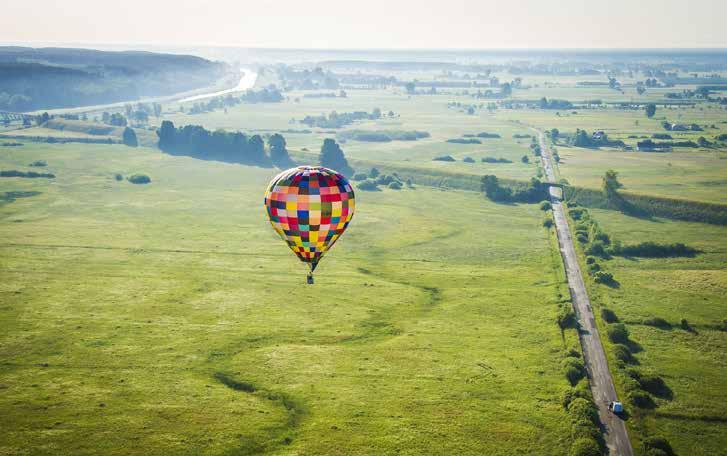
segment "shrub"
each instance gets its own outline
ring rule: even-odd
[[[16,170],[8,170],[6,171],[0,171],[0,177],[10,177],[33,178],[47,178],[52,179],[56,177],[53,173],[40,173],[32,171],[25,172]]]
[[[618,343],[614,345],[613,350],[614,355],[616,359],[625,363],[633,362],[633,356],[630,349],[626,345]]]
[[[378,176],[375,180],[378,186],[379,185],[388,185],[396,180],[394,177],[390,175],[383,174]]]
[[[481,144],[481,140],[474,138],[456,138],[452,139],[448,139],[445,141],[449,143],[462,144]]]
[[[452,156],[448,155],[443,155],[445,156],[440,156],[433,158],[433,161],[437,161],[452,162],[456,161]]]
[[[623,256],[629,256],[649,258],[686,257],[691,257],[699,253],[699,251],[682,243],[666,244],[659,244],[650,241],[646,241],[639,244],[627,246],[620,246],[614,250],[615,254]]]
[[[579,438],[575,440],[571,447],[569,455],[572,456],[601,456],[601,451],[597,442],[592,438]]]
[[[601,271],[601,267],[599,263],[593,263],[589,265],[588,266],[588,270],[590,275],[593,275],[598,272]]]
[[[114,177],[116,181],[121,181],[123,180],[123,176],[122,175],[117,173]]]
[[[583,438],[590,439],[597,441],[601,436],[598,428],[592,423],[588,421],[579,421],[574,423],[571,429],[571,435],[575,440]]]
[[[388,186],[388,188],[395,190],[400,190],[402,189],[402,185],[401,183],[397,181],[392,181]]]
[[[592,264],[596,262],[596,258],[592,256],[587,256],[585,262],[586,260],[586,264]]]
[[[551,203],[548,201],[542,201],[540,204],[540,209],[543,211],[547,211],[552,209]]]
[[[576,238],[579,243],[585,244],[588,242],[588,238],[586,234],[581,232],[582,233],[577,233],[577,234]]]
[[[30,167],[43,167],[47,166],[47,162],[43,160],[38,160],[29,164]]]
[[[128,177],[127,180],[132,183],[135,184],[147,184],[151,182],[151,180],[149,176],[142,174],[135,174],[133,175]]]
[[[604,321],[608,323],[615,323],[619,321],[618,318],[615,313],[611,310],[607,308],[602,308],[601,311],[601,315]]]
[[[652,374],[645,374],[640,376],[637,380],[642,388],[646,391],[657,396],[661,396],[669,393],[669,389],[664,381],[660,376]]]
[[[680,328],[686,331],[691,332],[693,331],[693,329],[690,325],[686,319],[681,319],[680,322]]]
[[[602,258],[608,258],[608,252],[606,251],[606,247],[603,241],[595,240],[588,247],[585,252],[587,255],[596,256]]]
[[[547,228],[551,228],[553,225],[553,220],[549,218],[547,218],[543,220],[543,226]]]
[[[375,180],[369,179],[367,179],[356,185],[360,190],[367,191],[378,191],[379,189],[377,184]]]
[[[364,173],[357,173],[351,178],[355,181],[359,181],[366,180],[368,176]]]
[[[662,318],[658,317],[653,317],[647,319],[643,321],[643,324],[646,325],[656,327],[662,329],[671,329],[671,325],[669,322]]]
[[[613,277],[612,273],[604,271],[599,271],[594,274],[594,279],[596,283],[604,284],[608,285],[609,284],[613,284],[615,281]]]
[[[586,217],[587,217],[587,211],[583,208],[577,207],[573,207],[569,212],[570,215],[573,220],[580,220]]]
[[[575,327],[576,323],[576,317],[574,312],[570,305],[567,304],[560,307],[557,316],[557,322],[560,328],[563,329]]]
[[[594,424],[598,422],[598,412],[593,402],[583,398],[574,398],[568,406],[568,412],[571,418],[575,422],[588,421]]]
[[[635,407],[644,408],[654,408],[655,404],[651,395],[644,391],[634,390],[629,392],[627,396],[629,400]]]
[[[380,175],[380,171],[375,167],[371,168],[369,176],[369,177],[374,179],[378,177]]]
[[[586,371],[583,361],[579,358],[573,357],[567,357],[562,360],[561,364],[564,369],[567,369],[572,367],[577,369],[582,372],[585,377]]]
[[[567,380],[573,385],[577,384],[585,376],[584,372],[572,366],[569,366],[564,369],[564,374]]]
[[[129,127],[126,127],[123,132],[122,137],[122,143],[130,147],[138,147],[138,142],[137,137],[135,131]]]
[[[628,331],[625,326],[621,323],[615,323],[608,326],[607,330],[607,334],[610,340],[615,343],[620,344],[628,342],[629,335]]]
[[[463,160],[463,162],[470,163],[475,163],[475,160],[473,158],[469,157],[465,157]]]
[[[646,450],[650,450],[655,449],[663,451],[666,455],[672,455],[674,454],[673,450],[668,441],[664,438],[660,436],[654,436],[652,437],[647,437],[644,441],[644,446]]]

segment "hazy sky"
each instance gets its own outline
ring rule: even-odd
[[[128,0],[113,2],[98,0],[12,0],[3,3],[0,19],[0,42],[56,42],[185,45],[225,45],[251,47],[323,48],[538,48],[553,47],[580,48],[603,47],[727,47],[727,28],[723,24],[727,13],[727,0],[608,0],[596,1],[556,0],[435,0],[412,1],[382,0],[259,0],[255,1],[185,0]]]

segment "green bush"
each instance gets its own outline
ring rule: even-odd
[[[571,429],[571,435],[574,440],[584,438],[591,439],[597,441],[601,436],[599,429],[595,425],[589,421],[584,420],[574,423]]]
[[[352,178],[352,180],[357,181],[361,181],[366,180],[368,176],[364,173],[356,173]]]
[[[671,325],[669,322],[662,318],[658,317],[654,317],[644,320],[643,323],[644,325],[656,327],[662,329],[671,329]]]
[[[402,189],[402,185],[401,183],[397,181],[392,181],[388,186],[389,189],[397,190],[401,190]]]
[[[369,179],[367,179],[357,184],[358,189],[365,191],[378,191],[379,189],[377,184],[375,180]]]
[[[607,326],[607,334],[610,340],[614,343],[618,343],[623,344],[628,342],[629,335],[628,331],[625,326],[621,323],[615,323]]]
[[[601,309],[601,315],[604,321],[608,323],[615,323],[619,321],[617,316],[616,315],[613,311],[605,307]]]
[[[551,228],[553,225],[553,220],[549,218],[545,218],[547,219],[544,219],[542,225],[547,228]]]
[[[601,270],[601,267],[599,263],[593,263],[587,266],[590,274],[592,275]]]
[[[657,396],[661,396],[669,393],[669,389],[662,378],[660,376],[652,374],[642,374],[637,380],[643,389],[648,392]]]
[[[568,412],[573,422],[585,421],[589,421],[595,425],[598,421],[598,412],[596,406],[592,401],[580,397],[572,400],[568,407]]]
[[[448,155],[443,155],[445,156],[440,156],[433,158],[433,161],[439,161],[452,162],[456,161],[452,156]]]
[[[588,215],[586,209],[579,207],[573,207],[569,212],[570,215],[573,220],[581,220],[587,217]]]
[[[594,240],[590,245],[585,251],[585,254],[602,258],[608,258],[608,253],[606,249],[606,246],[603,241],[598,240]]]
[[[566,378],[570,383],[571,385],[575,385],[585,376],[584,372],[572,366],[569,366],[564,369],[564,374]]]
[[[123,180],[123,176],[122,175],[117,173],[114,177],[116,181],[121,181]]]
[[[601,452],[597,441],[592,438],[579,438],[572,444],[569,456],[600,456]]]
[[[638,390],[634,390],[629,392],[627,396],[629,400],[635,407],[644,408],[654,408],[655,404],[650,394],[644,391]]]
[[[540,209],[543,211],[547,211],[552,209],[551,203],[548,201],[542,201],[540,204]]]
[[[664,438],[660,436],[651,436],[644,439],[644,447],[647,451],[652,449],[659,450],[663,451],[665,455],[673,455],[674,452],[668,441]]]
[[[47,162],[43,160],[38,160],[29,164],[30,167],[43,167],[47,166]]]
[[[586,259],[586,264],[592,264],[596,262],[597,261],[595,257],[591,256],[587,256]]]
[[[633,355],[630,349],[626,345],[622,344],[614,344],[613,349],[614,357],[619,360],[625,363],[633,362]]]
[[[693,329],[690,325],[686,319],[681,319],[680,322],[680,328],[686,331],[691,332],[693,331]]]
[[[463,162],[470,163],[475,163],[475,160],[471,157],[468,156],[463,159]]]
[[[603,271],[599,271],[594,274],[594,279],[596,283],[607,284],[611,284],[615,282],[613,276],[610,272]]]
[[[576,238],[579,243],[584,244],[588,243],[588,238],[586,234],[582,233],[577,233],[577,234]]]
[[[147,184],[151,182],[151,180],[149,176],[142,174],[135,174],[133,175],[128,177],[127,180],[132,183],[135,184]]]
[[[566,304],[561,306],[558,312],[557,317],[557,323],[561,329],[571,328],[575,327],[577,322],[575,314],[570,304]]]

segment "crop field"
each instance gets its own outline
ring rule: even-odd
[[[542,213],[535,205],[497,205],[478,194],[421,187],[399,191],[358,192],[357,213],[348,231],[319,267],[315,286],[304,285],[304,268],[269,227],[262,208],[262,191],[275,170],[165,156],[157,150],[114,145],[28,144],[2,153],[0,169],[23,169],[32,160],[45,160],[57,179],[0,178],[0,325],[0,404],[1,454],[27,452],[35,454],[200,453],[246,454],[263,451],[281,454],[319,454],[334,449],[342,454],[401,453],[563,454],[571,444],[570,428],[559,398],[567,383],[561,371],[562,349],[575,341],[568,331],[564,338],[555,322],[556,304],[564,292],[563,272],[551,232],[541,227]],[[113,176],[146,172],[153,182],[137,186]]]
[[[727,445],[727,415],[726,402],[727,386],[724,371],[727,360],[727,334],[724,330],[727,283],[727,254],[724,240],[727,231],[725,227],[660,219],[642,220],[608,211],[592,209],[591,214],[609,235],[625,244],[634,244],[647,239],[654,242],[667,243],[682,242],[699,250],[695,257],[660,259],[615,257],[604,264],[620,284],[616,288],[593,284],[590,295],[598,306],[610,308],[626,326],[634,343],[635,367],[643,372],[653,373],[662,376],[667,389],[655,397],[655,408],[636,411],[628,422],[637,435],[665,435],[677,454],[711,455],[721,453]],[[656,326],[648,320],[659,318],[669,323]],[[679,323],[686,319],[690,329],[686,330]]]

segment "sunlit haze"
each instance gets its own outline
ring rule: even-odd
[[[31,3],[15,1],[4,4],[0,32],[0,43],[76,43],[184,45],[215,45],[255,47],[312,48],[652,48],[675,47],[721,47],[727,45],[727,30],[723,25],[723,18],[727,16],[727,2],[715,0],[680,1],[664,0],[594,2],[573,0],[546,2],[533,0],[510,2],[484,0],[453,0],[443,4],[434,2],[373,0],[357,2],[336,0],[220,1],[177,0],[153,1],[129,0],[110,7],[108,3],[95,0],[39,0]]]

